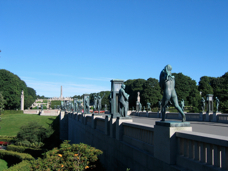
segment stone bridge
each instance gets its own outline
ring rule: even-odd
[[[155,114],[136,114],[132,113],[132,119],[116,118],[112,118],[104,114],[93,114],[71,113],[65,111],[61,111],[60,116],[60,138],[63,140],[71,140],[71,143],[85,143],[95,147],[103,151],[103,154],[99,158],[105,168],[110,171],[125,171],[129,168],[133,171],[155,171],[159,170],[164,171],[197,170],[201,171],[224,170],[228,170],[228,130],[227,132],[228,124],[224,123],[218,123],[219,119],[215,122],[211,122],[199,121],[196,117],[200,118],[200,114],[194,116],[195,121],[191,121],[191,127],[161,127],[155,123],[161,119]],[[220,121],[227,122],[228,115],[221,115]],[[172,117],[177,117],[178,120],[178,114],[172,114]],[[206,116],[201,117],[206,118]]]

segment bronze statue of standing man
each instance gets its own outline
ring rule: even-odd
[[[127,113],[128,111],[128,107],[129,93],[128,95],[125,91],[125,86],[123,83],[121,86],[121,90],[120,88],[118,97],[119,107],[119,112],[122,117],[128,117]]]
[[[160,121],[165,121],[166,106],[168,105],[169,101],[171,101],[173,105],[174,103],[175,108],[179,111],[182,116],[182,122],[184,122],[186,121],[186,117],[179,105],[177,95],[175,89],[175,77],[171,75],[171,71],[172,69],[171,65],[166,65],[164,69],[162,70],[160,74],[160,78],[159,82],[160,86],[164,93],[163,92],[162,107],[162,120]]]

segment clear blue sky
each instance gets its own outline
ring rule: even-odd
[[[168,64],[173,66],[172,72],[180,73],[189,76],[198,83],[201,76],[221,77],[228,69],[228,0],[60,0],[0,0],[0,54],[0,69],[6,69],[17,75],[26,82],[27,86],[34,88],[39,95],[44,95],[48,97],[60,97],[60,86],[63,86],[63,97],[108,90],[111,88],[110,79],[134,79],[141,78],[146,79],[150,77],[158,79],[161,70]]]

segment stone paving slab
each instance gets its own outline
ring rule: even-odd
[[[228,124],[226,123],[211,122],[199,121],[188,121],[191,125],[193,130],[191,131],[194,131],[204,133],[217,135],[228,136]],[[156,121],[160,121],[162,119],[160,118],[151,118],[145,117],[131,116],[133,120],[133,123],[139,123],[143,124],[152,125],[154,126]],[[179,121],[181,120],[170,119],[166,119],[166,121]]]

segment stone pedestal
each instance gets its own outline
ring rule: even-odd
[[[83,122],[86,126],[87,122],[87,118],[85,117],[90,116],[91,118],[92,114],[83,114],[85,113],[82,114],[83,118]]]
[[[154,127],[154,157],[168,164],[175,164],[177,152],[177,143],[176,139],[175,132],[184,131],[192,131],[192,127],[191,127],[189,122],[168,121],[158,121],[160,122],[156,122],[156,124]]]
[[[205,116],[206,112],[201,112],[199,117],[199,121],[203,121],[204,119],[204,114]]]
[[[213,114],[214,113],[211,113],[207,112],[206,114],[205,121],[209,121],[208,122],[212,119],[210,119]]]
[[[161,111],[158,111],[157,114],[157,118],[161,118]]]
[[[220,112],[214,112],[213,115],[212,121],[215,122],[217,122],[218,118],[217,120],[217,115],[222,113]]]

